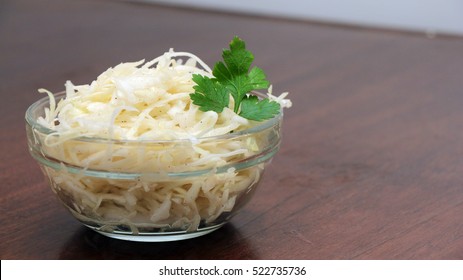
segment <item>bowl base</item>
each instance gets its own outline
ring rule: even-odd
[[[116,231],[112,232],[107,232],[99,230],[98,228],[86,225],[86,226],[99,233],[103,235],[111,238],[129,241],[144,242],[164,242],[184,240],[199,237],[205,235],[214,231],[222,227],[225,223],[220,224],[216,225],[205,228],[198,229],[197,231],[191,232],[184,231],[172,232],[141,233],[137,235],[131,234],[129,233]]]

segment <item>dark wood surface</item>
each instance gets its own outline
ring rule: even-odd
[[[412,34],[327,25],[114,1],[41,1],[5,0],[0,2],[0,85],[1,101],[0,222],[0,258],[8,259],[463,259],[463,38],[438,36],[430,39],[423,34]],[[255,64],[266,70],[276,92],[289,91],[294,105],[285,115],[283,144],[279,153],[270,165],[254,198],[227,226],[207,236],[180,242],[142,244],[109,239],[83,227],[60,205],[45,182],[38,166],[28,154],[24,125],[24,112],[29,105],[40,97],[36,90],[41,87],[56,91],[62,90],[65,80],[71,80],[77,84],[90,82],[107,68],[123,62],[156,57],[170,48],[194,52],[212,65],[234,34],[242,37],[256,56]]]

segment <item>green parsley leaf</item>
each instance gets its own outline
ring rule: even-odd
[[[245,48],[245,42],[238,37],[234,37],[230,44],[230,50],[223,50],[222,57],[225,63],[221,62],[216,63],[213,72],[214,77],[223,85],[229,89],[235,101],[234,111],[238,113],[241,101],[245,96],[248,93],[253,90],[268,88],[269,82],[266,78],[265,73],[260,68],[254,67],[248,75],[249,69],[254,59],[253,54]]]
[[[231,73],[235,75],[240,75],[247,74],[252,63],[254,59],[254,55],[250,51],[246,50],[245,42],[238,38],[239,37],[234,37],[230,44],[230,50],[223,49],[222,57],[224,61]]]
[[[270,84],[268,80],[266,80],[266,78],[265,74],[263,70],[257,67],[253,67],[248,75],[248,87],[245,89],[253,88],[250,90],[248,90],[248,92],[256,89],[266,89],[268,88]]]
[[[200,74],[193,74],[192,80],[197,84],[192,88],[196,89],[194,94],[190,94],[193,104],[198,105],[200,110],[205,111],[214,111],[218,113],[222,112],[225,107],[228,107],[229,103],[229,94],[226,88],[221,85],[216,81],[208,77],[199,75]]]
[[[279,112],[280,106],[277,102],[266,99],[260,100],[255,96],[247,95],[250,91],[261,89],[267,89],[270,84],[262,68],[254,67],[250,70],[254,57],[252,53],[246,49],[245,42],[238,37],[234,37],[230,44],[230,50],[224,49],[222,54],[223,62],[217,62],[213,69],[213,73],[214,79],[199,75],[193,75],[193,81],[198,85],[194,86],[195,93],[190,94],[193,104],[198,105],[202,111],[207,111],[211,110],[219,113],[223,111],[223,108],[228,107],[230,95],[231,94],[234,100],[234,112],[248,119],[253,120],[260,121],[271,118]]]
[[[279,113],[280,106],[277,102],[266,99],[260,100],[255,96],[251,95],[244,98],[241,104],[241,109],[239,115],[243,117],[251,120],[260,121],[271,118]]]

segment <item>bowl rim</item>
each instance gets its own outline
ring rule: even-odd
[[[259,122],[255,125],[247,129],[220,135],[203,137],[195,137],[166,140],[146,139],[119,139],[98,137],[80,136],[70,139],[74,141],[91,142],[119,144],[124,143],[130,144],[131,143],[145,144],[188,143],[230,139],[238,137],[257,133],[263,131],[276,125],[283,119],[283,107],[281,107],[279,113],[270,119]],[[58,132],[46,127],[36,121],[38,120],[34,118],[34,112],[40,107],[50,102],[49,96],[45,96],[29,106],[25,114],[25,120],[28,125],[39,132],[49,135],[50,134]],[[62,91],[53,94],[57,104],[61,99],[66,98],[66,91]],[[267,98],[266,94],[254,91],[250,93],[262,98]]]

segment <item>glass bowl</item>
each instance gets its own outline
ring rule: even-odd
[[[43,116],[45,108],[49,107],[49,98],[45,97],[31,105],[26,112],[26,126],[29,150],[32,156],[39,164],[53,191],[61,202],[75,218],[88,227],[104,235],[115,238],[136,241],[169,241],[186,239],[201,236],[219,228],[231,219],[251,198],[263,174],[264,169],[279,149],[281,138],[282,113],[249,129],[220,136],[166,141],[140,140],[119,140],[87,137],[71,138],[61,137],[46,127],[37,122],[38,117]],[[200,151],[211,152],[201,161],[189,162],[189,156]],[[63,92],[55,95],[57,101],[66,96]],[[168,164],[173,159],[182,164]]]

